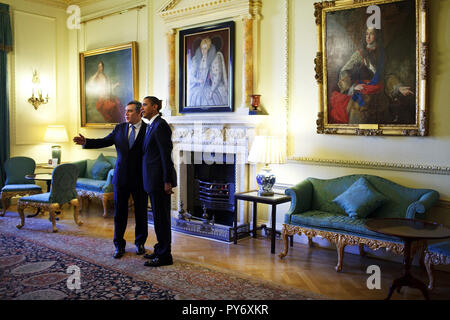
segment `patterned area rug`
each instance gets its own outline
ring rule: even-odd
[[[18,222],[18,218],[5,216],[0,219],[0,300],[23,299],[30,300],[34,299],[43,300],[59,299],[70,300],[174,300],[307,300],[328,298],[313,293],[264,281],[243,277],[232,272],[228,272],[189,262],[174,256],[174,265],[156,268],[143,267],[143,258],[128,253],[121,259],[112,259],[112,244],[110,240],[91,237],[84,234],[81,228],[65,224],[58,224],[59,233],[49,232],[49,222],[45,219],[27,219],[25,227],[19,230],[14,227]],[[79,268],[79,289],[73,287],[77,283],[73,269]],[[134,247],[126,250],[132,252]]]
[[[147,300],[174,299],[175,294],[169,290],[159,288],[146,281],[140,281],[122,273],[34,243],[14,236],[1,234],[0,239],[0,300],[45,300],[76,299],[91,300],[114,299],[140,299]],[[78,278],[76,270],[80,270]]]

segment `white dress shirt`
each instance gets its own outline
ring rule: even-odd
[[[147,126],[147,127],[151,127],[150,126],[156,118],[157,117],[159,116],[159,113],[158,113],[155,115],[148,121]]]
[[[142,123],[142,121],[137,122],[139,123],[134,124],[135,130],[135,141],[138,136],[139,132],[139,131],[141,127]],[[128,133],[127,137],[129,138],[129,137],[131,133],[131,124],[132,126],[131,122],[128,126]]]

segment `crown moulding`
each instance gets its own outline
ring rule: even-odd
[[[172,28],[177,28],[198,23],[202,23],[217,20],[237,17],[248,18],[260,18],[260,13],[262,4],[260,0],[211,0],[195,2],[188,6],[184,7],[177,6],[182,2],[179,0],[170,0],[165,3],[157,12],[167,25]]]
[[[65,9],[69,6],[71,5],[75,5],[82,6],[98,2],[102,2],[99,0],[28,0],[26,1],[47,5],[58,8]]]

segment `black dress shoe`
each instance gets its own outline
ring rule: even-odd
[[[136,253],[137,255],[141,255],[145,253],[145,248],[143,244],[138,244],[140,245],[136,245]]]
[[[123,248],[116,248],[116,249],[113,256],[115,259],[119,259],[124,255],[125,251],[125,249]]]
[[[152,260],[158,256],[153,252],[154,253],[149,254],[145,254],[144,257],[145,259],[149,259]]]
[[[172,265],[173,263],[172,257],[165,258],[157,257],[153,259],[145,262],[144,265],[144,266],[151,267],[157,267],[161,266]]]

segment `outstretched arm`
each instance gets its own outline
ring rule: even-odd
[[[83,135],[79,134],[79,136],[74,137],[73,140],[77,145],[81,145],[86,149],[94,149],[108,147],[114,144],[114,138],[116,134],[118,131],[118,124],[110,134],[103,138],[97,139],[89,139],[84,137]]]

